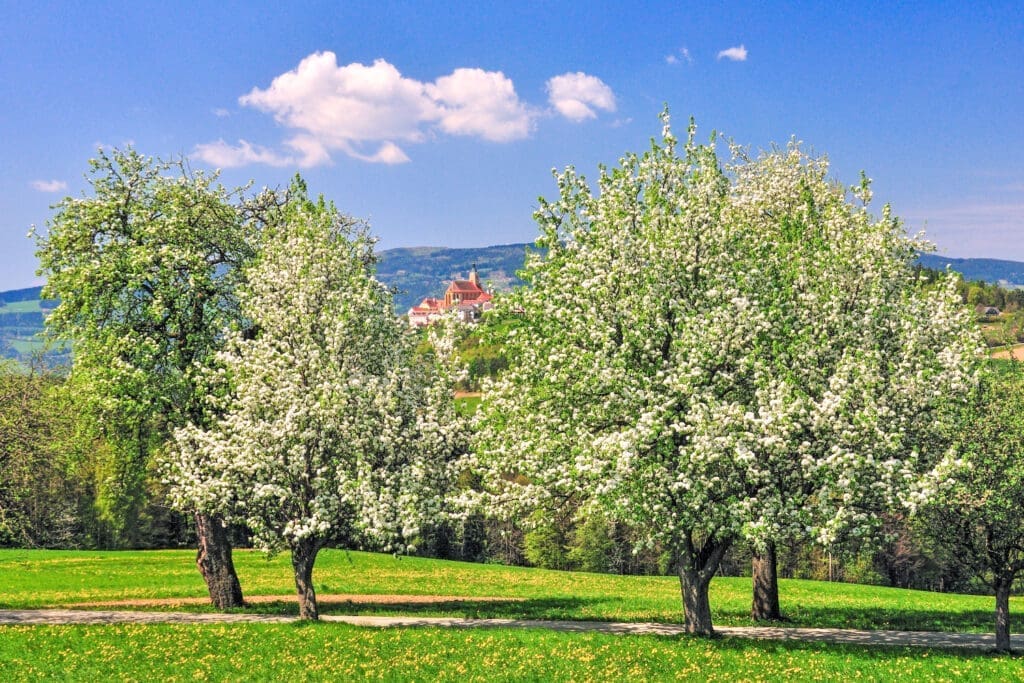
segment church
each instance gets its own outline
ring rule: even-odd
[[[420,304],[409,309],[408,314],[409,324],[414,327],[422,327],[430,324],[455,308],[458,318],[464,322],[472,322],[478,319],[483,311],[488,310],[493,306],[492,295],[482,288],[477,270],[474,263],[467,280],[453,280],[449,285],[442,300],[428,296]]]

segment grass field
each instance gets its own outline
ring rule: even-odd
[[[0,313],[17,313],[36,312],[44,310],[40,304],[40,300],[36,299],[22,301],[8,302],[2,307],[0,307]]]
[[[1007,681],[1021,680],[1024,658],[903,649],[760,642],[735,639],[705,640],[691,638],[647,636],[617,636],[588,633],[558,633],[541,630],[362,629],[341,624],[300,625],[136,625],[28,627],[0,627],[0,680],[24,681],[45,679],[152,681],[249,680],[350,680],[354,679],[478,681],[531,680],[558,681],[627,681],[660,680],[726,681],[810,680]]]
[[[683,618],[677,578],[622,576],[476,564],[326,549],[319,555],[313,579],[319,594],[445,595],[510,598],[504,601],[404,605],[400,603],[323,605],[323,611],[444,616],[679,622]],[[0,551],[0,608],[38,607],[100,601],[206,596],[205,587],[194,565],[192,550],[90,552],[71,551],[5,550]],[[992,632],[994,598],[935,593],[850,584],[781,579],[780,588],[783,610],[793,626],[884,629]],[[235,551],[236,566],[246,595],[291,595],[295,591],[289,557],[281,554],[268,561],[260,551]],[[750,625],[751,579],[720,577],[711,582],[711,601],[715,623],[723,625]],[[297,609],[290,603],[259,604],[254,610],[288,612]],[[1024,609],[1024,598],[1018,596],[1011,601],[1011,612],[1018,614]],[[1024,619],[1019,619],[1014,632],[1020,632]],[[210,610],[205,606],[189,606],[194,610]]]
[[[810,680],[859,678],[873,680],[1024,680],[1024,659],[930,650],[640,636],[618,636],[526,630],[361,629],[340,624],[323,623],[307,626],[251,624],[65,626],[0,627],[0,681],[49,678],[141,680],[374,678],[409,680],[623,680],[630,679],[751,680]],[[516,568],[330,550],[319,557],[313,579],[319,593],[477,596],[504,597],[510,600],[415,605],[381,601],[367,604],[325,602],[323,613],[388,613],[673,622],[681,620],[678,581],[671,577],[625,577]],[[205,592],[190,551],[104,552],[0,550],[0,608],[35,607],[93,601],[204,596]],[[782,580],[782,606],[794,626],[992,631],[992,597],[938,594],[845,584]],[[236,565],[248,595],[290,594],[294,589],[287,555],[268,560],[260,553],[236,550]],[[717,625],[749,625],[750,579],[720,577],[712,582],[712,607]],[[295,612],[295,604],[282,602],[248,608],[256,611]],[[1010,607],[1019,616],[1024,600],[1018,596]]]

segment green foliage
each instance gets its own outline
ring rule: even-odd
[[[933,484],[938,492],[933,503],[922,508],[919,519],[936,542],[950,550],[950,557],[992,586],[1002,577],[1013,577],[1024,570],[1024,467],[1024,373],[1018,363],[999,363],[993,365],[974,403],[964,412],[956,437],[956,444],[949,457],[935,469]]]
[[[484,379],[492,379],[508,367],[508,361],[500,345],[482,340],[487,331],[471,328],[458,347],[459,358],[466,370],[466,378],[459,382],[459,388],[472,391],[480,391]],[[485,317],[484,326],[489,324]]]
[[[186,537],[180,517],[168,508],[159,490],[144,469],[139,472],[143,479],[133,487],[150,493],[145,500],[136,502],[133,514],[103,509],[114,502],[100,493],[112,478],[134,475],[133,469],[122,467],[111,444],[98,434],[92,421],[83,416],[72,381],[60,374],[33,367],[23,372],[8,363],[0,368],[0,545],[55,548],[160,547],[179,546]],[[124,520],[123,526],[115,526],[111,520]]]
[[[551,520],[539,510],[532,515],[530,530],[524,535],[524,554],[529,563],[536,566],[552,569],[565,569],[569,567],[569,560],[567,546],[568,540],[563,532],[566,527],[565,522],[561,523],[557,520]]]
[[[50,339],[73,343],[76,402],[83,417],[91,420],[95,437],[107,443],[109,457],[97,468],[97,508],[118,542],[130,544],[147,499],[146,480],[151,454],[160,447],[173,426],[206,421],[197,375],[220,346],[224,328],[241,325],[234,296],[243,265],[255,255],[263,212],[278,200],[270,193],[245,201],[240,190],[229,191],[216,184],[216,178],[191,171],[183,161],[161,162],[129,150],[102,152],[90,162],[91,197],[66,198],[58,204],[45,234],[37,235],[40,273],[48,279],[41,296],[61,301],[46,320]]]
[[[481,402],[481,397],[477,395],[470,395],[458,397],[455,400],[456,411],[463,417],[469,417],[475,414]]]
[[[66,451],[74,434],[74,415],[61,392],[62,381],[59,377],[33,369],[26,373],[15,371],[11,362],[0,363],[0,546],[60,546],[75,542],[74,537],[81,533],[76,506],[80,483],[74,479],[75,459]]]

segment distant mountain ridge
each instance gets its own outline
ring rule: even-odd
[[[533,248],[532,244],[520,243],[476,248],[417,247],[383,250],[378,255],[377,278],[395,290],[395,311],[400,315],[427,296],[441,296],[451,280],[465,278],[474,264],[487,288],[496,291],[507,291],[523,283],[515,274],[523,265],[527,251]],[[40,302],[41,286],[0,292],[0,355],[24,359],[42,346],[33,337],[42,330],[44,313],[56,302]],[[948,266],[969,281],[980,280],[1009,287],[1024,287],[1024,262],[994,259],[950,258],[924,253],[919,260],[926,267],[943,270]]]
[[[945,270],[947,266],[952,270],[960,273],[965,280],[970,281],[982,280],[989,283],[1001,285],[1005,287],[1024,287],[1024,262],[997,259],[981,258],[953,258],[940,256],[933,254],[921,254],[918,261],[926,267],[938,270]]]

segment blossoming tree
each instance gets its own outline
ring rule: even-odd
[[[277,203],[273,192],[242,200],[242,190],[229,191],[216,184],[216,177],[191,172],[183,162],[158,162],[131,149],[100,154],[90,162],[92,195],[61,200],[45,234],[38,235],[40,274],[48,278],[43,295],[61,302],[47,319],[48,333],[73,345],[73,375],[87,412],[95,417],[106,438],[116,445],[112,476],[101,485],[113,524],[128,528],[144,494],[143,487],[151,457],[177,425],[202,423],[208,418],[196,380],[221,343],[220,330],[238,317],[234,294],[243,266],[256,252],[263,214]],[[198,565],[208,585],[212,601],[220,608],[241,606],[243,595],[234,571],[228,537],[220,519],[202,514],[196,516],[199,540]]]
[[[249,525],[256,543],[267,551],[290,549],[302,618],[318,618],[312,571],[317,552],[329,543],[403,549],[417,537],[422,522],[441,514],[439,493],[448,485],[448,457],[464,447],[442,354],[427,360],[415,353],[417,337],[393,315],[390,292],[373,277],[373,240],[362,223],[338,213],[332,206],[304,199],[304,188],[296,184],[281,216],[272,223],[258,261],[249,269],[240,297],[241,312],[253,324],[255,335],[232,334],[218,359],[223,367],[209,378],[213,407],[223,415],[208,428],[186,426],[176,432],[177,445],[169,461],[169,478],[179,505],[214,511]]]
[[[723,166],[713,146],[696,145],[692,128],[682,153],[666,122],[663,140],[644,155],[626,155],[615,169],[601,169],[597,195],[572,168],[558,176],[559,198],[539,204],[540,251],[528,256],[523,277],[529,285],[499,304],[511,369],[484,392],[475,457],[495,503],[510,515],[579,494],[612,516],[645,530],[641,543],[670,550],[678,568],[687,631],[712,633],[708,587],[729,545],[743,538],[760,547],[785,534],[814,535],[825,541],[839,533],[870,528],[875,510],[892,503],[918,469],[933,424],[942,418],[946,395],[970,385],[977,340],[951,286],[923,291],[910,268],[921,243],[908,237],[887,210],[876,220],[866,211],[870,193],[865,182],[851,195],[827,178],[827,162],[804,155],[796,144],[752,159],[735,147],[732,162]]]

